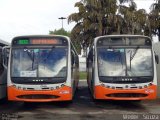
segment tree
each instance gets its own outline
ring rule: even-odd
[[[119,4],[118,5],[118,0],[82,0],[79,2],[75,3],[75,7],[78,7],[79,11],[76,13],[71,14],[68,18],[68,22],[76,22],[75,26],[71,32],[71,38],[81,44],[82,48],[82,49],[86,49],[90,44],[92,44],[94,38],[98,36],[104,35],[117,34],[141,34],[150,35],[150,25],[149,18],[147,15],[146,11],[143,9],[137,10],[137,8],[136,3],[132,0],[119,0]],[[126,2],[128,2],[129,6],[127,6],[124,4],[122,4]]]
[[[151,10],[148,16],[150,24],[151,34],[153,35],[157,35],[160,42],[160,0],[156,0],[156,2],[151,5]]]
[[[66,36],[71,37],[71,32],[69,31],[67,31],[62,28],[57,30],[56,29],[53,31],[49,31],[49,34],[52,35],[62,35]],[[81,50],[80,44],[75,41],[71,39],[72,42],[76,49],[79,54]]]
[[[147,14],[145,10],[143,9],[141,9],[137,10],[136,3],[134,2],[130,2],[132,3],[128,6],[130,7],[123,6],[125,5],[120,5],[119,8],[119,15],[120,13],[123,17],[124,22],[123,25],[123,31],[120,33],[127,34],[144,34],[144,30],[146,26],[147,20]]]
[[[79,2],[75,3],[75,7],[78,7],[80,12],[71,14],[68,18],[68,21],[69,23],[74,21],[76,24],[71,33],[72,36],[75,41],[80,41],[80,42],[82,49],[86,49],[91,43],[92,45],[93,39],[97,36],[104,35],[108,33],[112,29],[111,24],[110,25],[111,26],[107,26],[108,20],[111,23],[112,20],[110,20],[114,18],[110,17],[111,14],[115,14],[117,9],[117,5],[115,0],[82,0]]]
[[[58,30],[55,29],[54,31],[49,31],[49,34],[62,35],[70,37],[71,33],[70,31],[67,31],[62,28]]]

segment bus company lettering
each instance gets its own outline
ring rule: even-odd
[[[45,80],[41,79],[37,80],[39,79],[35,79],[31,81],[36,82],[43,82]]]

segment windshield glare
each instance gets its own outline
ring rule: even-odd
[[[56,48],[38,49],[13,49],[12,52],[12,65],[11,76],[14,77],[66,77],[66,67],[67,63],[66,58],[67,54],[67,50],[66,48],[54,47]]]
[[[118,48],[114,49],[102,48],[98,48],[98,60],[99,76],[129,76],[133,77],[142,76],[152,76],[153,72],[152,59],[151,49],[141,48],[134,48],[130,49],[126,48]]]
[[[152,64],[152,57],[151,50],[149,49],[126,49],[126,53],[127,67],[127,75],[130,76],[152,76],[152,70],[153,72],[152,67],[153,69]]]

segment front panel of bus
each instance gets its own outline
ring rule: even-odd
[[[72,98],[72,92],[70,79],[70,68],[67,66],[70,66],[70,61],[69,63],[70,57],[70,49],[68,39],[64,37],[52,36],[34,36],[28,37],[23,36],[25,37],[18,37],[13,39],[12,44],[11,51],[11,55],[9,60],[8,81],[8,100],[21,101],[35,102],[56,101],[71,100]]]
[[[136,36],[117,36],[115,37],[103,37],[99,38],[96,42],[96,49],[95,55],[96,57],[95,66],[97,66],[97,69],[95,69],[95,96],[99,99],[103,99],[124,100],[136,100],[151,99],[155,99],[156,97],[157,79],[156,73],[155,62],[154,54],[152,50],[152,42],[148,37]]]

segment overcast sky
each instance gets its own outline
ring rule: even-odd
[[[0,0],[0,39],[10,42],[13,37],[20,35],[41,34],[48,34],[49,30],[60,29],[62,26],[61,22],[58,18],[64,16],[62,17],[66,17],[72,13],[76,12],[77,8],[74,7],[74,3],[79,1],[81,0]],[[138,9],[142,8],[146,9],[149,13],[149,8],[151,4],[152,4],[154,0],[134,0],[137,4]],[[74,23],[68,25],[67,20],[64,20],[64,27],[66,30],[70,30],[74,27]]]

